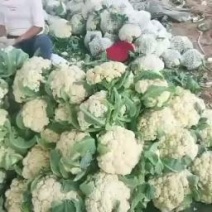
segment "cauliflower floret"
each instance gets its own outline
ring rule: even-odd
[[[132,43],[135,38],[138,38],[141,34],[141,30],[139,26],[135,24],[126,24],[124,25],[123,25],[121,29],[119,31],[119,39],[123,41],[128,41],[126,42]]]
[[[10,189],[6,191],[5,196],[6,196],[5,207],[6,208],[8,212],[22,212],[22,205],[24,201],[24,193],[27,189],[27,182],[24,180],[14,179],[11,184],[10,187]]]
[[[85,20],[81,14],[76,14],[74,15],[73,15],[70,21],[71,26],[72,30],[72,34],[77,35],[81,35],[85,30]]]
[[[157,41],[157,47],[154,53],[155,55],[160,56],[166,51],[170,48],[170,40],[167,38],[158,38]]]
[[[92,115],[96,118],[98,118],[102,120],[104,122],[106,118],[106,114],[108,111],[107,93],[106,91],[100,91],[89,97],[89,99],[84,102],[80,105],[80,110],[78,113],[77,120],[78,118],[79,125],[82,130],[85,130],[92,126],[92,122],[88,123],[89,119],[87,121],[86,117],[86,113],[82,112],[85,110],[86,110]]]
[[[66,105],[60,104],[59,105],[55,110],[55,114],[54,119],[56,122],[69,122],[71,119],[69,111]]]
[[[102,36],[102,35],[101,31],[87,31],[87,32],[84,38],[84,44],[86,48],[89,48],[89,43],[96,37],[97,37],[101,38]]]
[[[100,28],[101,30],[104,34],[107,33],[115,34],[118,33],[118,32],[124,23],[123,18],[124,18],[124,15],[119,14],[112,10],[108,9],[109,10],[104,10],[100,15],[101,20],[100,23]],[[123,17],[121,17],[122,15]]]
[[[83,101],[87,96],[88,95],[87,90],[86,90],[84,85],[85,81],[85,72],[76,66],[69,66],[64,64],[57,69],[52,72],[51,73],[48,80],[50,89],[56,101],[60,102],[62,100],[68,101],[72,104],[79,103]]]
[[[88,31],[92,31],[97,30],[98,26],[100,23],[100,17],[96,14],[90,14],[88,17],[87,21],[86,22],[86,30]]]
[[[148,34],[143,34],[145,35],[141,35],[135,42],[136,47],[138,52],[143,54],[147,55],[151,54],[155,52],[157,47],[157,42],[154,35]]]
[[[177,67],[180,65],[181,61],[181,55],[179,51],[171,49],[168,49],[163,53],[162,58],[164,62],[166,67],[168,68],[172,68]]]
[[[81,190],[86,194],[86,198],[85,202],[86,210],[88,212],[113,212],[116,207],[117,211],[126,212],[130,209],[129,198],[130,200],[130,190],[123,182],[119,181],[118,176],[116,175],[110,175],[102,173],[98,173],[89,179],[81,185]],[[93,185],[89,192],[88,192],[85,187],[89,185]]]
[[[165,157],[177,159],[180,159],[186,156],[190,157],[190,159],[194,160],[197,155],[198,151],[198,146],[195,139],[187,129],[179,128],[172,134],[168,134],[164,136],[159,139],[159,147],[158,145],[159,152],[161,157]]]
[[[32,197],[33,211],[36,212],[47,212],[57,203],[59,203],[65,200],[72,201],[77,201],[79,197],[78,198],[78,194],[74,191],[72,191],[66,192],[62,190],[62,185],[53,177],[55,176],[48,176],[41,178],[32,192]]]
[[[38,145],[36,145],[29,151],[27,155],[23,160],[23,167],[22,176],[26,179],[33,179],[40,174],[41,171],[45,169],[48,169],[50,164],[49,162],[50,154],[48,150],[43,149]]]
[[[174,133],[179,125],[179,124],[175,118],[171,109],[167,107],[163,108],[164,109],[153,111],[149,111],[145,113],[141,116],[137,127],[139,132],[141,133],[144,140],[145,141],[152,141],[161,136],[161,134],[170,134]]]
[[[64,19],[57,17],[50,17],[48,20],[49,26],[49,30],[51,34],[57,38],[62,38],[60,39],[67,38],[71,37],[72,33],[72,28],[70,23],[65,19]]]
[[[127,23],[134,24],[138,25],[141,29],[142,31],[148,24],[149,22],[150,24],[151,14],[149,12],[141,10],[142,11],[133,10],[135,11],[130,12],[130,10],[127,14],[128,19]]]
[[[108,38],[104,38],[96,36],[89,44],[89,49],[90,51],[92,56],[96,56],[103,52],[113,44],[113,42]]]
[[[40,88],[41,84],[45,82],[44,73],[45,75],[49,69],[50,71],[51,65],[51,61],[49,60],[44,59],[40,57],[34,57],[30,59],[22,66],[22,68],[17,71],[15,77],[13,84],[13,92],[16,102],[21,103],[25,101],[32,96],[28,94],[30,90],[33,96],[34,93],[34,95],[40,91]]]
[[[138,80],[140,81],[136,82],[135,87],[136,92],[141,93],[139,94],[144,94],[151,86],[156,85],[154,86],[168,87],[168,84],[166,80],[158,79],[150,80],[152,79],[141,79],[143,80]]]
[[[192,168],[192,172],[199,178],[198,185],[200,190],[199,191],[199,195],[197,199],[196,197],[196,201],[202,202],[208,204],[212,204],[212,162],[211,164],[212,158],[212,152],[210,151],[206,152],[204,152],[200,157],[196,158],[196,159],[193,164]]]
[[[48,128],[47,128],[43,130],[40,135],[42,139],[46,141],[48,143],[56,143],[59,139],[60,135],[54,131]]]
[[[2,109],[0,109],[0,128],[3,127],[8,120],[8,112],[6,110]]]
[[[109,130],[98,138],[98,149],[99,155],[97,158],[99,167],[105,172],[109,174],[113,174],[124,175],[130,174],[132,170],[136,165],[139,161],[142,150],[142,144],[139,144],[139,143],[135,137],[135,134],[131,131],[119,126],[115,126],[110,130]],[[106,152],[101,152],[102,149],[106,150]]]
[[[212,110],[210,109],[206,109],[203,113],[201,118],[205,118],[207,119],[206,122],[207,126],[203,129],[199,129],[198,133],[201,138],[201,142],[207,147],[211,147],[212,145]]]
[[[181,88],[178,88],[178,95],[174,96],[170,103],[170,107],[175,117],[181,125],[183,127],[189,128],[198,124],[201,114],[205,109],[205,105],[203,100],[199,98],[194,94],[189,91],[190,90],[185,90]]]
[[[134,62],[135,67],[136,71],[136,72],[143,71],[162,71],[164,68],[164,64],[162,60],[157,56],[152,54],[149,54],[149,55],[137,58]]]
[[[117,62],[109,61],[111,62],[106,62],[96,66],[92,69],[88,70],[86,73],[86,79],[88,83],[92,85],[100,83],[104,80],[108,81],[106,82],[111,82],[112,80],[120,77],[124,74],[126,70],[126,66],[122,63],[121,62]]]
[[[30,128],[32,130],[36,132],[41,132],[44,128],[46,126],[49,124],[49,119],[47,113],[47,103],[46,101],[42,99],[36,98],[24,104],[23,108],[21,112],[21,116],[23,124],[26,128]]]
[[[182,55],[182,65],[186,67],[189,70],[193,70],[199,68],[203,63],[204,56],[197,50],[195,49],[191,49],[187,51]]]
[[[192,43],[188,38],[189,37],[183,36],[174,36],[173,38],[172,36],[171,43],[171,48],[176,50],[180,52],[181,53],[182,53],[188,50],[188,49],[192,49],[193,48],[193,44]]]
[[[60,138],[58,142],[57,141],[56,149],[60,151],[61,155],[61,162],[64,167],[64,169],[68,172],[72,173],[74,175],[78,174],[86,170],[89,165],[89,163],[92,159],[92,155],[95,153],[96,149],[95,144],[95,140],[91,138],[91,136],[87,133],[81,132],[74,130],[71,131],[62,133]],[[87,157],[86,160],[87,166],[83,168],[82,162],[84,157],[88,156],[89,153],[90,159],[89,161]]]
[[[151,179],[149,182],[155,189],[155,196],[153,200],[154,205],[161,211],[163,212],[172,211],[175,209],[181,208],[183,204],[183,202],[187,195],[188,195],[192,192],[190,192],[188,177],[190,173],[186,172],[188,171],[182,171],[184,172],[176,173],[166,174],[160,177]]]

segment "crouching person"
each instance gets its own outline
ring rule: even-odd
[[[46,59],[51,59],[52,55],[52,51],[53,47],[52,42],[48,36],[43,33],[44,31],[45,22],[43,9],[42,0],[0,0],[0,36],[7,36],[8,39],[14,39],[14,46],[21,49],[25,52],[31,57],[35,54],[40,56]]]

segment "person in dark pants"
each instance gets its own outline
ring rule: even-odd
[[[0,36],[7,36],[8,39],[15,39],[14,46],[21,49],[25,52],[31,57],[35,54],[40,56],[46,59],[51,59],[53,46],[52,42],[48,36],[43,33],[45,24],[42,0],[0,0]]]

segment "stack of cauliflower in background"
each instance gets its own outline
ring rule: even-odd
[[[150,201],[162,212],[180,211],[190,206],[193,200],[208,204],[212,204],[212,153],[209,149],[212,145],[212,110],[206,108],[204,101],[190,91],[174,85],[165,79],[161,71],[166,67],[171,68],[182,65],[190,69],[197,69],[203,62],[203,57],[186,37],[173,36],[156,20],[150,20],[150,14],[144,11],[135,11],[127,1],[79,1],[52,1],[44,1],[48,17],[49,31],[59,39],[71,39],[72,34],[82,36],[92,56],[98,55],[118,39],[134,43],[138,54],[135,60],[129,64],[112,61],[100,62],[96,65],[82,66],[64,64],[54,67],[50,61],[37,57],[29,58],[22,51],[9,47],[0,51],[1,62],[0,67],[0,100],[1,104],[0,115],[0,211],[17,212],[29,211],[40,212],[138,212],[144,211]],[[66,21],[64,17],[69,18],[70,22]]]

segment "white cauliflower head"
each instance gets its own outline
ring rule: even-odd
[[[198,151],[198,146],[195,139],[192,135],[187,129],[179,128],[172,134],[167,134],[160,138],[159,141],[159,145],[158,147],[160,156],[162,157],[166,157],[176,159],[181,159],[185,156],[187,156],[192,160],[194,160],[197,155]]]
[[[166,174],[160,177],[151,179],[148,183],[154,187],[155,191],[153,202],[155,206],[156,207],[161,211],[163,212],[172,211],[175,209],[181,208],[184,200],[188,194],[189,195],[191,193],[190,190],[188,178],[189,173],[186,171],[182,171],[184,172]]]
[[[99,167],[105,172],[109,174],[113,174],[124,175],[130,174],[132,170],[136,165],[139,161],[142,150],[142,145],[136,138],[134,132],[131,131],[119,126],[115,126],[110,130],[109,130],[98,138],[98,150],[99,154],[97,158]],[[104,151],[102,153],[102,150],[106,150]]]
[[[64,168],[67,172],[69,172],[74,175],[80,174],[86,170],[90,164],[92,160],[92,156],[96,151],[95,141],[89,134],[89,133],[80,132],[75,130],[73,130],[69,132],[63,132],[56,146],[56,150],[59,150],[61,155],[61,162]],[[86,164],[84,163],[83,165],[83,160],[86,160]],[[89,157],[90,159],[87,158]]]
[[[98,173],[90,178],[89,180],[89,178],[81,185],[81,189],[86,196],[85,204],[87,212],[112,212],[116,207],[118,211],[124,212],[127,212],[130,208],[129,200],[130,198],[130,190],[123,182],[119,181],[118,176],[116,175],[110,175],[103,173]]]
[[[151,54],[137,58],[134,62],[135,67],[136,71],[136,72],[143,71],[162,71],[164,68],[164,64],[162,60],[157,56],[153,54]]]
[[[22,205],[24,201],[24,193],[27,189],[27,182],[24,180],[20,180],[15,178],[12,182],[10,186],[10,189],[7,190],[5,194],[6,198],[5,204],[5,208],[6,208],[8,212],[22,212]]]
[[[170,47],[170,40],[167,38],[158,38],[157,41],[157,47],[155,51],[154,52],[155,55],[160,56],[167,51]]]
[[[56,143],[59,139],[60,135],[51,129],[47,128],[45,128],[42,132],[41,130],[40,136],[42,140],[46,143]]]
[[[172,49],[168,49],[162,54],[162,58],[164,62],[166,67],[168,68],[172,68],[180,66],[181,62],[181,55],[179,51]]]
[[[108,38],[104,38],[97,36],[95,37],[94,37],[92,41],[89,44],[89,49],[91,53],[92,56],[96,56],[103,52],[113,44],[113,42]]]
[[[141,30],[139,26],[135,24],[124,24],[120,30],[119,31],[119,39],[123,41],[126,41],[130,43],[133,42],[134,39],[138,38],[141,34]]]
[[[21,112],[21,116],[23,124],[25,127],[30,129],[36,132],[41,132],[44,128],[46,126],[49,124],[49,119],[47,113],[47,103],[45,100],[38,98],[36,98],[32,100],[24,104],[24,105]]]
[[[144,94],[151,86],[156,85],[154,86],[168,87],[168,82],[166,80],[160,79],[153,79],[155,80],[147,79],[142,79],[138,81],[137,81],[135,85],[135,88],[136,92],[141,93],[139,94]]]
[[[101,31],[87,31],[85,36],[84,39],[84,44],[86,48],[89,48],[89,43],[96,37],[100,37],[101,39],[102,35]]]
[[[40,174],[42,170],[44,170],[48,169],[50,165],[49,161],[50,153],[49,151],[44,149],[38,145],[36,145],[31,149],[23,160],[23,165],[22,176],[26,179],[33,179]]]
[[[188,49],[192,49],[193,48],[193,44],[192,43],[189,39],[188,37],[184,36],[175,36],[171,38],[171,48],[176,50],[180,52],[181,53],[182,53],[188,50]]]
[[[54,120],[57,122],[69,122],[71,119],[69,109],[68,110],[67,105],[59,104],[57,108],[55,109],[55,113]]]
[[[75,35],[79,35],[83,33],[84,33],[85,29],[85,20],[81,14],[74,14],[71,19],[70,22],[70,23],[72,30],[72,34]]]
[[[19,69],[16,73],[15,78],[13,84],[13,92],[16,102],[20,103],[24,102],[34,95],[38,94],[40,90],[41,84],[45,82],[45,74],[47,74],[51,67],[51,61],[49,60],[44,59],[40,57],[33,57],[24,63],[24,64],[21,69]],[[32,96],[28,94],[31,92]]]
[[[67,192],[63,191],[61,183],[56,180],[54,176],[47,176],[40,179],[40,180],[32,191],[32,197],[33,211],[36,212],[45,212],[50,211],[50,210],[54,205],[55,204],[67,200],[77,201],[78,199],[78,195],[75,191],[71,191]]]
[[[120,62],[116,62],[110,61],[111,62],[106,62],[96,66],[92,69],[88,70],[86,73],[86,79],[88,83],[92,85],[100,83],[104,80],[108,82],[110,82],[115,79],[119,78],[125,73],[126,69],[126,65]]]
[[[93,95],[89,97],[89,99],[84,102],[80,105],[80,110],[78,113],[78,117],[77,117],[79,124],[80,128],[83,130],[85,130],[92,126],[92,122],[89,122],[89,119],[86,118],[86,112],[83,110],[85,110],[90,113],[90,114],[96,118],[100,119],[101,121],[105,122],[106,118],[106,114],[108,111],[108,109],[107,92],[102,90],[103,91],[98,92]]]
[[[198,184],[199,190],[199,194],[196,200],[207,204],[212,204],[212,162],[211,164],[212,158],[212,152],[210,151],[206,152],[205,152],[194,161],[192,168],[192,173],[196,175],[199,179]]]
[[[182,65],[186,67],[189,70],[193,70],[199,68],[203,63],[204,55],[201,54],[198,50],[194,49],[191,49],[187,51],[182,55]]]
[[[179,125],[179,124],[174,116],[172,110],[169,108],[167,107],[163,108],[164,109],[153,111],[149,111],[145,113],[140,117],[137,128],[140,133],[141,133],[144,140],[145,141],[152,141],[161,136],[161,134],[167,134],[174,133]]]
[[[141,35],[135,42],[136,48],[138,52],[143,54],[147,55],[151,54],[155,52],[157,48],[157,42],[154,35],[150,34],[143,34],[145,35]]]
[[[205,109],[205,105],[203,100],[199,98],[194,94],[189,91],[190,90],[185,90],[181,88],[178,88],[178,95],[174,96],[170,103],[170,107],[175,117],[181,125],[183,127],[187,127],[189,128],[198,124],[201,114]]]
[[[76,66],[61,65],[49,75],[49,77],[48,81],[50,89],[54,97],[59,103],[62,101],[66,101],[72,104],[79,103],[83,101],[87,96],[88,94],[86,89],[84,85],[85,81],[85,72]]]
[[[49,23],[49,32],[54,36],[57,38],[62,38],[60,39],[67,38],[71,37],[72,33],[72,28],[71,23],[70,23],[65,19],[64,19],[57,17],[51,17],[51,19],[50,17],[48,21]]]

